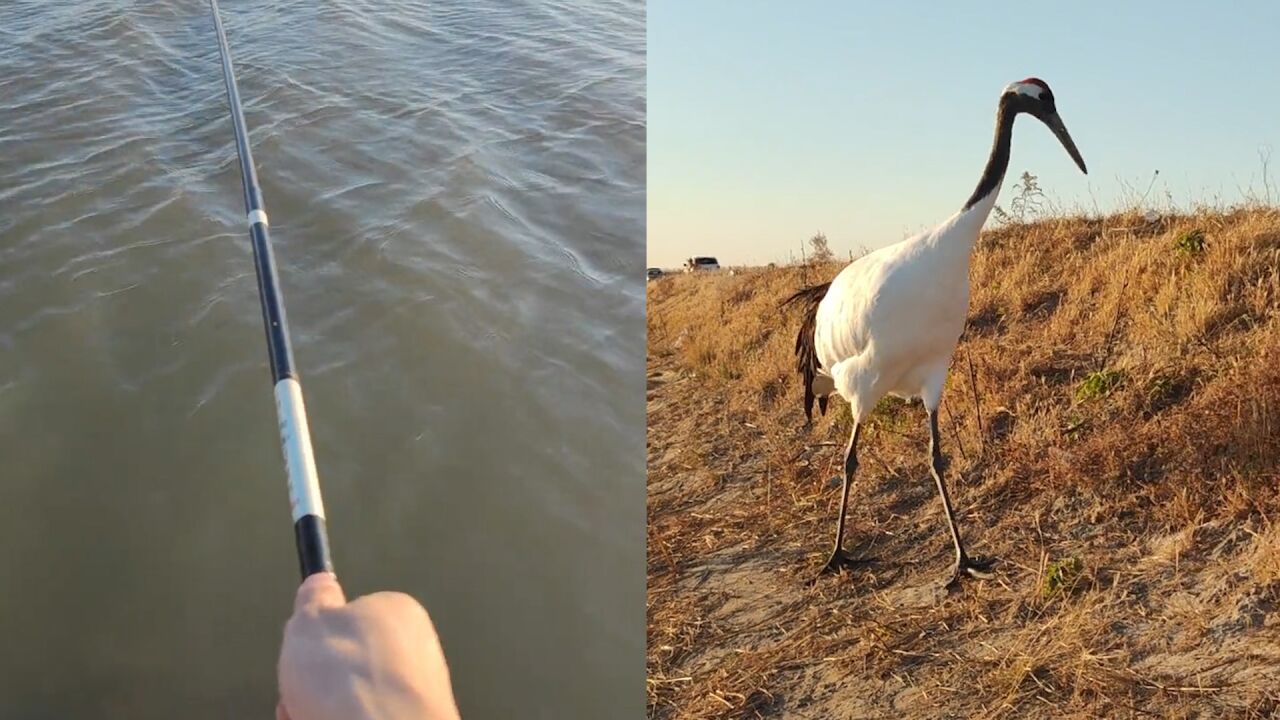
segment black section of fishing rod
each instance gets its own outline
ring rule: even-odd
[[[324,511],[301,388],[294,366],[284,307],[268,229],[269,224],[251,153],[248,136],[230,54],[216,0],[209,0],[219,44],[224,77],[235,133],[247,214],[272,375],[281,440],[287,474],[297,550],[303,579],[315,573],[333,571],[328,542]]]

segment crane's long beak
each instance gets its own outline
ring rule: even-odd
[[[1060,116],[1055,111],[1041,119],[1060,141],[1071,157],[1084,174],[1087,174],[1086,165],[1074,143],[1067,129]]]

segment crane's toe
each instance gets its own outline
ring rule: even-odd
[[[966,555],[962,555],[952,567],[950,578],[947,583],[948,587],[956,586],[964,576],[976,579],[990,579],[994,578],[993,568],[995,564],[995,560],[978,559],[970,558]]]
[[[835,573],[844,568],[852,568],[874,562],[874,558],[854,558],[842,549],[836,549],[832,553],[826,563],[815,575],[810,581],[810,585],[814,583],[825,575]]]

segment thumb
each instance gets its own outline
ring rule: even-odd
[[[330,572],[320,572],[306,578],[297,591],[294,610],[297,613],[306,610],[314,611],[324,609],[340,607],[346,604],[345,594],[335,575]]]
[[[277,720],[291,720],[283,701],[277,703],[275,716]]]

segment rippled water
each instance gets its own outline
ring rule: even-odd
[[[642,2],[225,2],[222,7],[267,206],[326,498],[335,563],[351,594],[402,588],[424,600],[441,629],[464,717],[617,717],[643,706],[643,472],[644,12]],[[205,2],[8,1],[0,5],[0,638],[0,718],[212,718],[272,716],[279,635],[297,580],[290,518],[239,178],[211,18]]]

